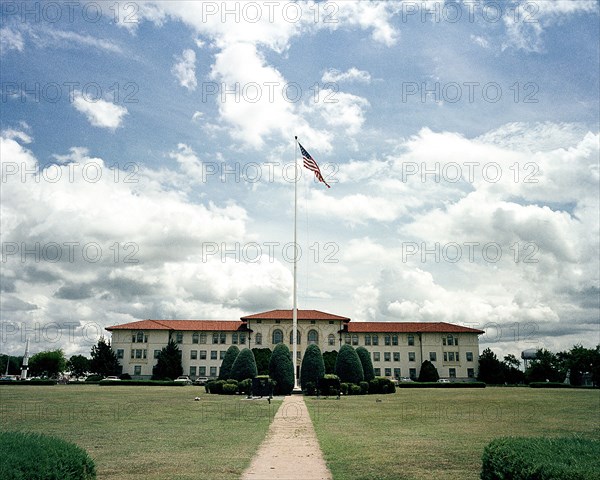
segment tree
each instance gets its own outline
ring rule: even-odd
[[[238,382],[247,379],[251,379],[257,376],[257,367],[254,355],[249,348],[243,348],[240,352],[232,365],[230,373],[230,378],[237,380]]]
[[[22,356],[17,357],[15,356],[4,355],[0,355],[0,375],[4,375],[7,371],[7,361],[8,363],[8,375],[20,375],[21,369],[23,358]]]
[[[66,361],[62,350],[58,349],[59,350],[41,352],[32,356],[29,361],[29,370],[32,376],[38,376],[43,375],[51,378],[55,378],[66,369]]]
[[[356,349],[356,352],[360,360],[363,369],[364,381],[370,382],[369,381],[375,378],[374,370],[373,365],[371,359],[371,355],[368,350],[361,346]]]
[[[218,379],[222,380],[226,380],[230,378],[231,368],[240,351],[236,345],[231,345],[226,352],[221,364],[219,371]]]
[[[115,353],[111,348],[110,343],[105,341],[104,337],[100,337],[97,344],[91,348],[91,357],[89,369],[93,374],[104,376],[102,377],[117,375],[121,372],[121,367]]]
[[[67,363],[67,369],[70,370],[71,374],[77,378],[85,376],[90,369],[90,360],[86,357],[82,355],[72,355]]]
[[[269,348],[253,348],[252,351],[254,355],[257,367],[258,375],[268,375],[269,371],[269,364],[272,353]]]
[[[598,376],[598,369],[600,365],[600,347],[598,346],[594,349],[588,349],[580,345],[575,345],[570,351],[557,353],[557,357],[562,364],[561,373],[566,374],[567,370],[570,374],[570,383],[577,386],[582,385],[584,374],[588,373],[592,375],[592,379],[596,384],[598,379],[594,380],[594,370]]]
[[[418,381],[421,382],[435,382],[439,379],[439,375],[437,369],[433,363],[428,360],[424,360],[422,364],[420,370]]]
[[[341,348],[336,360],[335,369],[335,374],[339,377],[340,382],[344,382],[358,384],[364,380],[364,374],[361,362],[358,355],[353,347],[349,345],[343,345]]]
[[[513,354],[509,354],[504,357],[502,364],[504,371],[504,378],[506,383],[511,384],[516,384],[523,383],[525,379],[525,374],[519,368],[521,362]]]
[[[479,371],[477,379],[488,384],[502,384],[505,382],[503,365],[497,358],[490,348],[486,348],[479,357]]]
[[[561,374],[560,367],[560,360],[555,354],[545,349],[538,349],[537,354],[535,359],[531,361],[525,375],[528,382],[546,382],[544,381],[556,382],[563,381],[566,373]]]
[[[307,391],[307,385],[309,382],[313,384],[315,389],[317,386],[320,378],[322,378],[325,374],[325,367],[322,354],[320,348],[315,344],[310,344],[305,351],[301,366],[301,371],[300,375],[301,381],[301,387],[303,391]]]
[[[183,374],[182,359],[182,353],[173,339],[170,339],[167,345],[158,353],[157,363],[153,368],[153,372],[152,379],[158,380],[169,379],[173,380],[182,375]]]
[[[283,343],[281,343],[276,345],[271,356],[269,367],[269,376],[276,382],[274,392],[279,395],[287,395],[291,393],[294,387],[294,367],[289,348]]]
[[[325,370],[326,374],[334,374],[335,370],[335,365],[337,358],[338,354],[339,353],[335,350],[331,351],[328,351],[323,353],[323,358],[325,366]]]

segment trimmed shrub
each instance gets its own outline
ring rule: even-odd
[[[252,348],[252,351],[255,357],[257,367],[258,375],[268,375],[269,371],[269,364],[272,353],[269,348]]]
[[[369,393],[369,383],[366,381],[363,381],[362,383],[361,381],[359,385],[361,389],[361,394],[364,395]]]
[[[424,383],[418,382],[400,382],[398,385],[399,388],[485,388],[486,386],[485,382],[464,382],[442,383],[432,383],[428,382]]]
[[[231,345],[226,352],[221,364],[218,377],[219,380],[226,380],[231,377],[231,370],[234,362],[240,352],[239,348],[235,345]]]
[[[439,379],[439,375],[436,367],[428,360],[424,360],[421,366],[420,373],[418,379],[419,382],[435,382]]]
[[[336,361],[335,370],[336,375],[339,377],[340,381],[357,384],[364,380],[364,376],[361,362],[356,352],[352,346],[348,345],[343,345],[341,348]]]
[[[50,479],[73,480],[87,480],[96,478],[95,464],[84,449],[58,438],[34,433],[14,432],[0,432],[0,477],[4,480],[39,480]]]
[[[356,352],[360,360],[363,370],[364,377],[364,381],[368,382],[374,378],[375,378],[374,370],[373,365],[371,359],[371,355],[369,351],[361,346],[356,348]]]
[[[481,480],[498,480],[502,479],[521,480],[597,480],[600,476],[600,441],[577,438],[525,438],[506,437],[495,439],[485,447],[482,458],[482,465]]]
[[[287,395],[291,393],[294,387],[294,369],[289,348],[283,343],[279,343],[274,349],[270,360],[269,369],[269,375],[276,383],[274,390],[276,395]]]
[[[208,382],[207,382],[206,386],[210,394],[222,394],[223,392],[223,386],[227,383],[223,380],[212,380]]]
[[[236,382],[236,384],[230,383],[225,383],[222,388],[222,390],[223,394],[228,395],[232,395],[236,394],[238,390],[238,386]]]
[[[325,369],[326,374],[335,374],[335,364],[337,359],[338,353],[335,349],[332,351],[327,351],[323,353],[323,357]]]
[[[319,380],[318,390],[321,395],[330,396],[339,395],[340,391],[340,378],[336,375],[331,374],[327,374]]]
[[[242,394],[248,395],[250,392],[252,381],[252,379],[246,379],[238,383],[238,391],[241,395]]]
[[[349,391],[349,388],[350,384],[346,382],[342,382],[344,383],[340,383],[340,391],[342,395],[348,395]]]
[[[384,394],[395,393],[395,383],[389,379],[385,377],[377,377],[369,382],[368,390],[369,394]]]
[[[360,386],[355,384],[351,384],[349,387],[349,394],[353,395],[357,395],[361,394],[361,388]]]
[[[122,380],[132,380],[132,378],[130,374],[126,373],[122,374],[118,377]]]
[[[250,349],[244,348],[238,355],[233,363],[230,374],[230,378],[240,381],[250,378],[254,378],[257,374],[257,369],[254,355]]]
[[[113,380],[107,381],[105,380],[97,383],[101,386],[171,386],[176,387],[181,386],[185,386],[185,383],[181,382],[174,382],[170,380],[134,380],[126,381]]]
[[[301,387],[303,391],[306,391],[306,385],[311,382],[314,385],[318,384],[319,379],[325,375],[325,367],[322,354],[320,348],[315,344],[311,344],[306,348],[302,362],[300,374],[301,380]]]

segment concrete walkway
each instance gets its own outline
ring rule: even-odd
[[[278,410],[270,427],[267,435],[247,470],[242,475],[242,480],[331,480],[332,476],[325,463],[303,396],[297,395],[286,396]]]

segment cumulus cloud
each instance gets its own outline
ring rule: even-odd
[[[187,49],[183,51],[181,56],[176,58],[177,62],[172,68],[172,73],[177,79],[181,85],[191,91],[195,90],[197,86],[196,72],[195,71],[196,55],[194,51],[190,49]]]
[[[91,125],[101,128],[106,128],[113,131],[121,126],[123,118],[128,112],[126,107],[120,106],[104,100],[100,99],[93,100],[85,97],[81,92],[74,92],[73,101],[73,105],[75,109],[84,114]]]
[[[352,67],[344,72],[334,69],[330,69],[326,71],[323,75],[321,80],[326,83],[329,82],[335,83],[340,82],[352,82],[367,83],[367,84],[371,82],[371,76],[369,72],[355,68],[356,67]]]

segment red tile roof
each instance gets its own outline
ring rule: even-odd
[[[443,322],[352,322],[348,324],[348,332],[351,333],[439,333],[474,333],[481,334],[485,331]]]
[[[162,330],[185,331],[237,331],[246,325],[240,321],[236,321],[190,320],[143,320],[109,327],[105,329],[109,331],[116,330]]]
[[[302,310],[298,309],[298,320],[338,320],[349,322],[351,318],[336,315],[316,310]],[[272,320],[276,319],[281,320],[292,320],[292,309],[285,310],[280,309],[278,310],[273,310],[242,317],[241,320],[244,321],[258,319]]]

